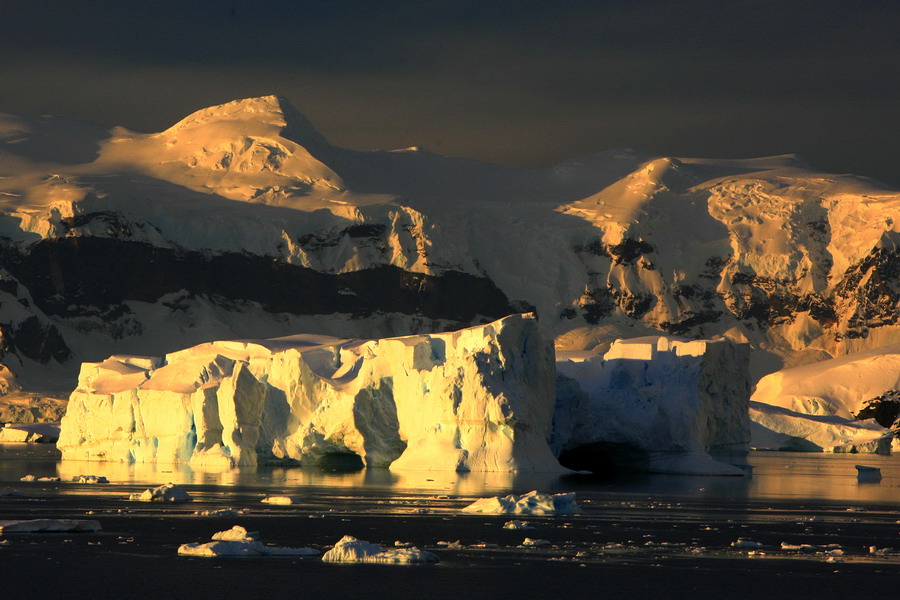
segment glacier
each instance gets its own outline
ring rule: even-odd
[[[332,455],[356,455],[368,466],[418,469],[500,471],[562,471],[546,442],[552,422],[554,387],[553,347],[541,337],[533,315],[513,315],[489,324],[447,333],[372,340],[343,339],[302,335],[266,340],[216,341],[169,354],[164,358],[115,356],[98,363],[85,363],[63,419],[58,447],[65,459],[184,463],[200,466],[245,466],[273,460],[318,464]]]
[[[188,463],[199,468],[247,466],[274,461],[324,465],[338,457],[353,458],[366,466],[424,470],[564,472],[566,467],[601,471],[609,457],[595,454],[582,464],[572,458],[610,443],[625,453],[635,450],[647,454],[648,460],[630,467],[661,472],[717,474],[740,474],[740,469],[711,459],[709,453],[745,453],[748,439],[746,347],[725,340],[687,341],[665,336],[616,341],[605,355],[561,353],[556,359],[553,346],[544,340],[533,314],[517,314],[487,324],[448,333],[365,340],[299,335],[271,339],[211,342],[169,354],[165,358],[116,355],[101,362],[84,364],[61,426],[58,446],[64,459],[175,463]]]
[[[896,344],[772,373],[759,381],[751,398],[750,416],[753,421],[752,447],[760,449],[839,452],[869,452],[889,454],[896,438],[900,404],[900,345]]]

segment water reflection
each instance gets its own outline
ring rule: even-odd
[[[40,477],[57,476],[65,481],[82,474],[103,475],[116,484],[155,485],[169,481],[182,484],[244,487],[267,493],[270,489],[337,488],[355,493],[426,494],[457,496],[479,496],[521,493],[534,489],[545,491],[575,491],[665,497],[689,498],[714,501],[735,500],[801,500],[808,499],[871,503],[897,503],[900,498],[900,456],[759,452],[749,454],[749,462],[753,467],[752,477],[709,477],[637,474],[610,480],[578,475],[494,473],[466,473],[377,469],[343,471],[293,467],[264,467],[214,470],[193,468],[187,465],[133,464],[59,460],[59,454],[52,446],[27,444],[0,444],[0,483],[7,486],[28,473]],[[879,467],[883,473],[881,483],[858,483],[855,464]]]

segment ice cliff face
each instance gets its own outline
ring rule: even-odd
[[[714,460],[707,454],[745,452],[748,438],[746,349],[725,341],[683,341],[665,337],[618,341],[604,357],[588,353],[560,358],[554,370],[553,348],[543,340],[532,315],[513,315],[490,324],[449,333],[371,340],[346,340],[307,335],[267,340],[212,342],[157,358],[121,356],[83,365],[77,389],[72,393],[58,444],[64,458],[134,462],[190,463],[199,466],[240,466],[280,459],[323,465],[336,457],[357,457],[368,466],[434,470],[561,471],[557,458],[572,468],[601,471],[611,466],[675,473],[740,474],[740,470]],[[624,466],[621,459],[641,457]]]
[[[423,335],[377,340],[346,340],[316,336],[295,336],[281,339],[207,343],[158,358],[114,356],[102,362],[83,364],[77,389],[72,393],[58,445],[65,459],[190,463],[197,465],[252,465],[262,461],[290,459],[313,465],[334,455],[358,455],[368,466],[455,470],[512,471],[552,471],[561,469],[546,444],[552,420],[554,387],[553,348],[543,341],[533,316],[514,315],[490,324],[441,335]]]
[[[3,360],[25,387],[46,384],[50,370],[59,374],[59,387],[71,389],[75,366],[116,352],[161,354],[214,339],[278,336],[287,331],[304,331],[340,337],[379,337],[445,331],[536,308],[545,335],[557,337],[560,349],[602,348],[618,336],[662,333],[700,338],[721,335],[753,345],[758,374],[900,341],[900,194],[869,180],[818,172],[792,155],[748,160],[677,159],[627,151],[607,152],[541,170],[518,171],[472,161],[446,158],[421,150],[360,152],[333,147],[285,99],[266,95],[199,110],[163,132],[143,135],[120,128],[108,131],[55,118],[0,116],[0,311]]]
[[[616,340],[605,354],[586,352],[560,353],[557,359],[558,378],[554,433],[551,443],[562,464],[573,469],[608,470],[627,468],[665,473],[720,474],[742,474],[741,469],[713,459],[711,454],[734,460],[747,451],[750,438],[748,408],[751,387],[747,370],[748,348],[725,340],[716,341],[704,340],[686,341],[662,335],[624,340]]]

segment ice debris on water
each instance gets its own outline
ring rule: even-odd
[[[576,503],[574,493],[548,494],[534,490],[521,496],[511,495],[500,497],[482,498],[463,508],[461,511],[471,513],[496,514],[546,515],[559,514],[577,514],[580,510]]]
[[[740,538],[736,541],[731,543],[730,546],[737,549],[758,549],[763,547],[763,544],[761,543],[743,538]]]
[[[197,516],[230,517],[234,517],[239,515],[239,512],[233,509],[227,508],[226,509],[210,510],[195,511],[193,514]]]
[[[109,483],[108,479],[104,476],[88,475],[78,475],[73,477],[71,481],[75,483],[90,484],[105,484]]]
[[[0,520],[0,535],[7,533],[55,532],[94,532],[102,530],[98,521],[90,520],[60,519],[34,519],[32,520]]]
[[[178,549],[178,554],[184,556],[215,557],[292,556],[310,556],[319,554],[318,550],[311,548],[293,548],[268,546],[259,541],[259,532],[248,532],[244,527],[236,525],[229,530],[218,532],[213,535],[211,542],[182,544]]]
[[[545,539],[535,539],[526,537],[523,542],[521,546],[528,546],[532,547],[541,546],[547,546],[551,544],[551,542]]]
[[[181,487],[170,482],[159,486],[155,488],[150,488],[139,494],[131,494],[128,499],[134,501],[153,502],[184,502],[192,500],[188,493]]]
[[[505,522],[502,528],[512,530],[527,530],[534,529],[533,526],[524,521],[518,520],[513,520]]]
[[[334,547],[323,555],[322,560],[326,562],[351,563],[409,564],[418,563],[431,563],[439,561],[438,556],[414,547],[382,550],[380,545],[350,536],[345,536],[334,545]]]

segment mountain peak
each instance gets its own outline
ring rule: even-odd
[[[329,146],[327,140],[317,132],[311,122],[284,97],[277,95],[264,96],[241,99],[201,109],[192,113],[168,129],[165,133],[174,133],[199,127],[213,127],[219,124],[232,123],[240,123],[244,128],[255,125],[273,127],[284,137],[296,142],[309,149]]]

